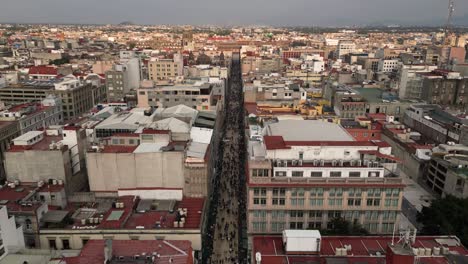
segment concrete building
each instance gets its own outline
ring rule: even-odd
[[[389,59],[383,59],[379,61],[378,71],[381,72],[389,73],[394,71],[397,69],[398,69],[400,61],[397,59],[387,60]]]
[[[140,63],[138,58],[131,58],[113,66],[113,69],[106,72],[106,86],[108,91],[107,98],[108,102],[122,101],[126,94],[130,93],[130,91],[138,88],[140,84]]]
[[[468,197],[468,178],[467,174],[468,164],[467,160],[468,156],[468,147],[464,145],[451,143],[449,144],[441,144],[433,149],[431,159],[428,166],[425,181],[432,190],[443,197],[450,195],[463,199]]]
[[[468,261],[468,251],[460,242],[460,238],[453,236],[417,236],[410,230],[408,239],[403,232],[398,232],[394,238],[390,235],[382,236],[321,236],[317,230],[303,230],[294,237],[287,236],[288,232],[282,235],[270,236],[254,236],[251,241],[252,246],[251,259],[263,263],[292,263],[296,262],[305,263],[398,263],[406,264],[425,263],[464,263]]]
[[[193,253],[190,241],[170,240],[114,240],[94,239],[88,241],[81,251],[79,256],[63,257],[61,261],[68,263],[102,263],[115,264],[124,262],[137,263],[147,263],[156,261],[162,264],[178,263],[183,264],[194,264]]]
[[[437,69],[437,66],[425,65],[408,65],[402,64],[398,69],[398,73],[397,77],[398,79],[398,87],[399,97],[402,99],[422,99],[422,88],[423,84],[424,76],[417,73],[427,73]]]
[[[228,68],[226,67],[215,66],[209,65],[195,65],[191,66],[185,66],[184,69],[184,75],[182,75],[186,78],[192,78],[209,77],[213,77],[223,79],[227,79],[228,77]]]
[[[468,120],[453,115],[445,111],[437,105],[415,104],[407,109],[404,116],[403,123],[411,129],[420,133],[425,141],[440,144],[445,144],[448,142],[452,142],[464,144],[468,144],[467,132],[468,130]]]
[[[221,80],[214,82],[200,80],[200,81],[179,84],[160,86],[140,87],[137,92],[138,100],[138,107],[150,107],[167,108],[182,104],[197,110],[202,110],[206,111],[215,109],[218,100],[223,99],[225,82]]]
[[[2,161],[0,165],[0,178],[2,182],[6,179],[6,175],[4,167],[4,163],[3,161],[5,157],[5,153],[9,148],[11,141],[15,138],[20,135],[20,133],[19,126],[17,121],[0,121],[0,160]]]
[[[173,81],[180,77],[184,76],[184,71],[183,58],[181,54],[175,54],[173,59],[153,59],[148,62],[148,67],[149,79],[156,82],[162,81],[166,81],[170,80]]]
[[[164,189],[172,190],[171,192],[182,197],[184,185],[184,155],[185,143],[181,144],[176,144],[171,141],[170,131],[166,130],[143,129],[142,133],[136,134],[114,134],[111,138],[107,146],[97,148],[88,152],[86,156],[90,190],[94,192],[105,193],[115,193],[123,189],[160,188],[162,195],[165,195]]]
[[[283,63],[281,58],[277,57],[259,57],[250,56],[242,58],[241,69],[242,74],[257,74],[261,75],[273,73],[278,73],[282,71],[283,67]]]
[[[83,190],[87,188],[86,170],[84,159],[86,144],[86,135],[84,130],[74,127],[51,127],[44,131],[31,131],[13,140],[13,144],[5,154],[5,168],[8,181],[33,182],[56,180],[65,185],[66,192],[70,193]]]
[[[1,100],[8,104],[18,104],[43,100],[49,95],[53,95],[62,100],[63,119],[68,120],[75,119],[92,108],[96,102],[93,101],[94,97],[93,96],[95,89],[99,89],[90,83],[83,82],[71,75],[70,75],[63,78],[52,81],[31,81],[23,82],[19,84],[6,87],[0,90],[0,100]]]
[[[260,81],[255,81],[250,85],[246,83],[244,97],[246,103],[253,103],[269,105],[280,106],[284,104],[288,105],[292,105],[296,106],[307,99],[307,93],[305,89],[301,87],[297,84],[284,84],[286,83],[275,84],[266,82],[265,84]]]
[[[336,58],[342,58],[346,55],[353,53],[356,51],[356,43],[355,45],[354,41],[348,40],[340,40],[338,43],[336,50]]]
[[[17,120],[20,128],[20,134],[24,134],[28,132],[42,128],[61,124],[63,121],[62,104],[61,100],[51,95],[50,95],[40,103],[29,103],[17,105],[0,112],[0,121],[13,121]]]
[[[23,227],[16,224],[15,217],[8,214],[7,206],[1,206],[0,209],[0,260],[2,260],[6,255],[10,253],[14,253],[20,250],[25,248],[24,236],[23,231]]]
[[[461,76],[459,72],[453,72],[451,71],[438,69],[433,71],[430,73],[421,73],[424,77],[422,85],[421,99],[431,104],[438,104],[444,106],[452,106],[456,108],[465,109],[468,102],[468,78]]]
[[[279,233],[286,229],[321,229],[330,228],[330,220],[338,217],[342,217],[352,222],[357,221],[372,233],[390,233],[393,229],[394,224],[398,223],[401,206],[403,184],[401,180],[392,173],[399,161],[390,155],[391,149],[386,143],[378,141],[356,141],[340,125],[319,121],[306,121],[287,120],[267,125],[264,129],[262,141],[249,141],[248,181],[247,185],[248,233],[252,235],[262,233]]]

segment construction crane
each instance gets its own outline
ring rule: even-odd
[[[453,14],[455,10],[455,5],[454,0],[448,0],[448,14],[447,19],[444,30],[444,39],[443,43],[444,45],[448,45],[450,40],[449,41],[449,37],[452,33],[452,22]]]

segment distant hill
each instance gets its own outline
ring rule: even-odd
[[[130,21],[126,21],[119,23],[119,25],[134,25],[134,23]]]

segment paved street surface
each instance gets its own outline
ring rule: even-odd
[[[204,250],[209,251],[204,253],[203,263],[247,263],[245,239],[244,235],[246,226],[245,218],[245,147],[243,98],[239,56],[234,56],[231,67],[231,75],[226,93],[225,116],[225,120],[219,154],[219,160],[216,166],[216,171],[212,185],[213,189],[210,199],[210,206],[207,232],[204,243]]]

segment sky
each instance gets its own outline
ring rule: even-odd
[[[446,21],[448,0],[229,0],[104,0],[0,0],[0,22],[33,23],[54,23],[117,24],[127,20],[137,24],[186,24],[203,25],[207,24],[220,25],[259,25],[292,26],[328,26],[359,25],[379,23],[390,24],[437,25]],[[458,23],[468,24],[468,0],[456,0],[455,16]]]

